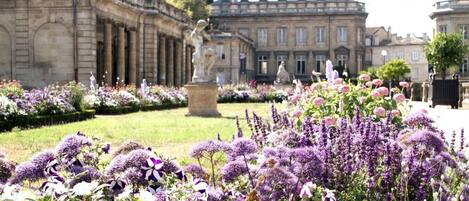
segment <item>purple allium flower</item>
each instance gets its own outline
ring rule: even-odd
[[[254,140],[250,139],[242,138],[236,138],[231,144],[231,150],[229,151],[230,155],[234,158],[242,156],[250,155],[255,153],[257,149],[257,146]]]
[[[455,159],[447,152],[444,151],[438,154],[440,155],[437,156],[440,156],[443,162],[444,162],[449,166],[453,168],[456,168],[458,165]]]
[[[16,167],[15,172],[15,176],[12,183],[20,183],[25,180],[33,181],[37,181],[38,179],[45,178],[46,176],[45,171],[49,162],[54,160],[55,158],[54,154],[52,152],[48,151],[44,151],[32,157],[31,161],[29,162],[24,163]]]
[[[142,149],[138,150],[135,150],[128,153],[125,157],[125,159],[123,163],[124,169],[126,169],[132,167],[141,168],[146,166],[147,164],[148,166],[147,160],[151,158],[158,158],[152,152],[145,150],[140,150]]]
[[[146,148],[142,145],[138,143],[130,141],[128,141],[121,145],[113,154],[114,157],[118,155],[125,155],[134,150],[143,149],[145,149]]]
[[[207,191],[207,201],[222,201],[226,200],[226,199],[223,192],[220,188],[209,187]]]
[[[129,184],[138,185],[142,185],[146,183],[146,181],[141,169],[134,167],[130,167],[124,171],[123,178],[124,181]]]
[[[296,189],[297,177],[283,168],[273,165],[275,166],[262,169],[259,172],[260,178],[263,182],[259,186],[259,194],[260,200],[275,200],[288,199],[289,193]]]
[[[192,176],[196,178],[200,178],[205,179],[208,175],[206,171],[199,165],[195,164],[191,164],[185,167],[185,172],[192,175]]]
[[[417,143],[421,144],[434,148],[435,151],[439,153],[445,149],[445,144],[441,138],[439,137],[433,132],[427,130],[423,130],[415,133],[408,137],[407,142],[408,143],[412,144]]]
[[[217,141],[208,141],[200,143],[193,148],[190,154],[190,156],[194,158],[199,159],[205,156],[208,156],[204,154],[212,155],[218,152],[221,152],[226,151],[229,149],[228,145],[223,142]]]
[[[64,138],[58,145],[56,149],[57,154],[61,157],[72,158],[76,157],[81,151],[82,147],[86,146],[90,146],[92,145],[92,141],[86,137],[82,135],[74,134],[76,135],[71,135]]]
[[[182,169],[181,168],[179,164],[176,160],[164,160],[163,163],[162,171],[166,173],[175,173]]]
[[[413,113],[409,115],[408,115],[404,121],[406,124],[412,127],[423,127],[430,128],[432,127],[432,123],[434,123],[434,120],[425,113],[420,111],[418,112]]]
[[[105,175],[109,176],[113,175],[118,172],[120,172],[124,170],[124,166],[125,156],[123,155],[117,155],[110,163],[105,169]]]
[[[248,168],[244,162],[242,161],[236,160],[238,161],[232,161],[226,164],[221,170],[221,175],[224,181],[227,182],[233,182],[237,177],[242,175],[248,173]]]
[[[0,184],[5,183],[6,183],[11,176],[12,176],[15,169],[15,164],[12,162],[8,161],[4,159],[0,159]]]
[[[82,166],[81,171],[76,171],[80,173],[76,175],[77,177],[73,178],[69,183],[70,186],[74,186],[76,184],[83,182],[87,182],[89,183],[100,178],[101,178],[101,174],[97,169],[93,167],[87,166],[88,167],[83,167]]]

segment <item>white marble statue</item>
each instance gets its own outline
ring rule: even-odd
[[[204,31],[208,24],[205,20],[199,20],[194,30],[192,31],[191,36],[192,42],[195,48],[195,52],[193,54],[194,74],[191,82],[197,83],[204,82],[210,82],[214,80],[210,74],[211,70],[216,61],[216,53],[214,49],[210,47],[204,45],[204,37],[210,40],[210,36]]]
[[[90,90],[93,91],[97,89],[98,88],[96,79],[93,74],[94,73],[90,72],[91,75],[89,79],[90,79]]]
[[[329,84],[332,84],[334,80],[335,75],[332,62],[329,60],[327,60],[326,63],[326,77]]]
[[[285,64],[284,61],[282,61],[278,69],[276,81],[276,83],[281,84],[285,84],[290,83],[290,76],[288,72],[287,72],[285,68]]]

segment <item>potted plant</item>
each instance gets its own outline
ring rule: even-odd
[[[454,74],[450,80],[447,79],[448,73],[452,66],[459,66],[463,63],[465,56],[468,51],[468,46],[465,44],[461,35],[456,33],[450,34],[438,33],[434,40],[425,47],[425,53],[428,61],[433,67],[434,73],[430,75],[430,85],[428,99],[430,103],[430,107],[434,107],[437,105],[451,105],[452,108],[458,108],[459,104],[458,102],[459,98],[459,82],[458,75]],[[441,80],[435,79],[435,75],[441,76]]]

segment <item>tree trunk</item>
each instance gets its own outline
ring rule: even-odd
[[[446,80],[446,70],[444,70],[440,73],[442,74],[442,79],[445,80]]]

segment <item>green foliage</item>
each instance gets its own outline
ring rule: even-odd
[[[377,74],[380,79],[387,80],[398,80],[402,77],[411,72],[411,70],[409,66],[404,60],[400,59],[395,59],[397,60],[392,60],[388,62],[377,70]]]
[[[447,34],[439,33],[432,42],[425,47],[425,51],[426,57],[429,63],[434,66],[435,73],[439,73],[444,80],[449,68],[454,65],[460,66],[464,61],[465,55],[468,51],[468,46],[465,44],[461,35],[456,33],[452,34]]]
[[[78,111],[82,111],[85,109],[84,102],[84,98],[86,91],[86,89],[84,85],[80,83],[73,82],[69,82],[65,87],[70,93],[70,98],[69,96],[70,102],[70,104]]]
[[[379,67],[370,67],[366,70],[359,71],[361,72],[359,73],[360,75],[364,74],[368,74],[371,78],[372,79],[376,79],[380,78],[378,76],[378,71]]]
[[[168,2],[181,9],[185,10],[193,20],[198,21],[196,20],[207,19],[210,15],[210,10],[208,5],[207,4],[206,0],[169,0]]]

